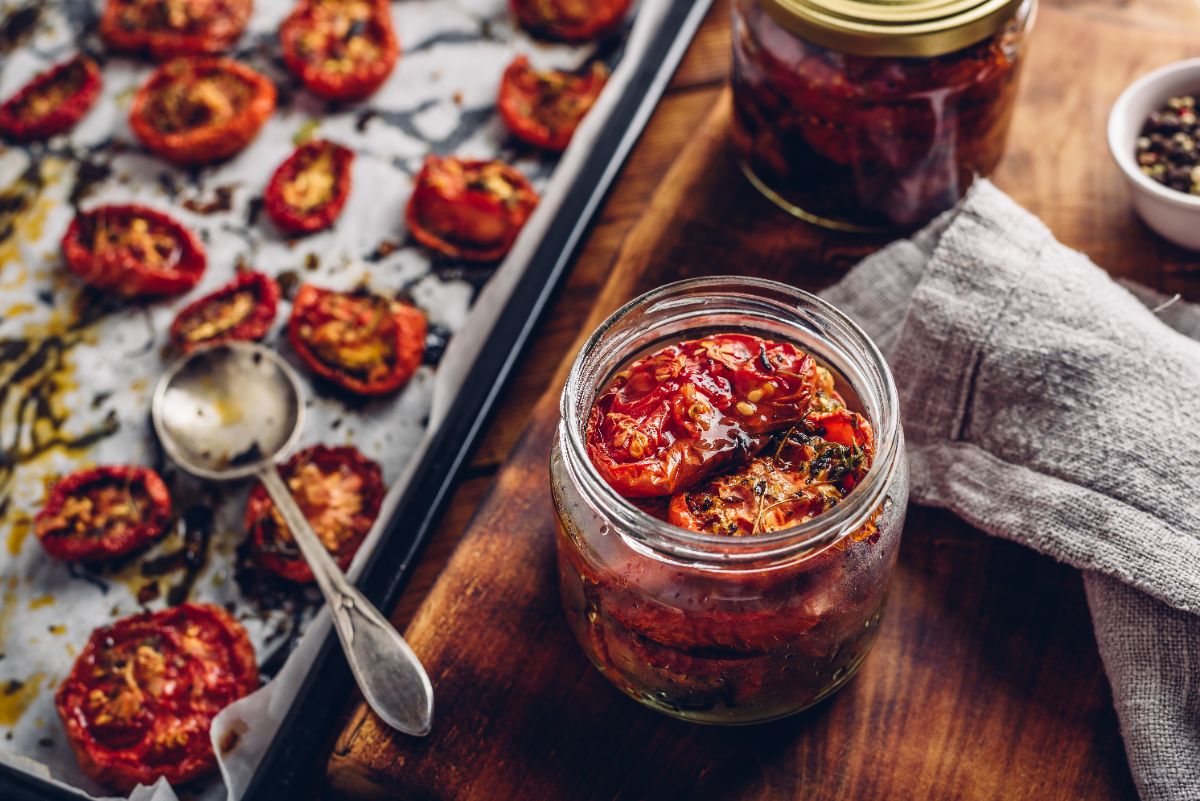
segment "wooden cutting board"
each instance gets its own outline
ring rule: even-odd
[[[1078,574],[1029,550],[985,536],[945,512],[911,508],[881,639],[854,682],[831,700],[792,719],[756,727],[728,729],[685,724],[644,709],[612,688],[587,662],[564,625],[557,592],[547,460],[565,364],[536,408],[490,493],[406,634],[434,680],[436,703],[434,733],[421,741],[393,734],[361,706],[336,744],[327,773],[337,797],[427,799],[977,799],[1135,799]],[[1009,150],[996,182],[1045,221],[1063,241],[1086,252],[1113,273],[1193,298],[1200,297],[1200,266],[1194,257],[1160,242],[1133,218],[1104,144],[1104,121],[1111,102],[1127,82],[1145,70],[1200,51],[1200,12],[1185,0],[1051,2],[1042,7]],[[813,290],[826,285],[879,243],[819,231],[791,220],[754,194],[735,167],[727,145],[728,101],[725,96],[679,157],[624,244],[584,332],[627,299],[668,280],[734,272],[779,279]]]

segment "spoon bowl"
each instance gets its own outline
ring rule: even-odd
[[[301,387],[295,371],[270,349],[257,344],[238,342],[217,345],[181,358],[170,367],[159,382],[152,400],[152,417],[157,435],[171,459],[190,473],[211,480],[231,480],[252,476],[265,465],[273,464],[295,445],[303,426],[304,410]]]

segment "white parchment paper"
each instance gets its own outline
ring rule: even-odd
[[[590,146],[668,9],[666,0],[642,1],[623,42],[600,51],[533,42],[514,26],[503,0],[404,0],[391,6],[403,53],[387,83],[364,104],[331,107],[303,91],[281,66],[274,32],[290,8],[289,0],[259,0],[236,56],[273,78],[280,89],[280,106],[254,143],[230,162],[197,171],[178,170],[145,153],[127,126],[128,104],[152,65],[116,57],[105,62],[103,96],[75,131],[44,145],[0,151],[0,566],[0,760],[96,797],[106,793],[80,773],[53,707],[53,692],[94,628],[181,597],[228,605],[246,625],[270,680],[262,689],[225,710],[213,725],[214,744],[236,731],[238,745],[220,759],[222,776],[188,789],[191,799],[241,798],[330,625],[314,591],[260,593],[244,576],[241,518],[248,486],[206,486],[166,464],[148,426],[149,395],[162,368],[166,331],[178,308],[229,281],[239,263],[288,280],[344,289],[365,283],[379,293],[406,292],[427,313],[432,327],[427,363],[397,398],[353,404],[309,386],[308,417],[301,445],[351,443],[379,462],[392,485],[377,525],[350,570],[355,576],[404,488],[430,431],[439,422],[576,174]],[[97,462],[155,465],[167,478],[177,510],[211,509],[211,532],[191,572],[180,554],[197,544],[181,527],[148,553],[100,571],[71,568],[46,556],[29,529],[50,480]],[[60,264],[58,242],[78,206],[133,201],[165,210],[201,234],[209,256],[203,283],[182,299],[146,305],[100,309]],[[510,160],[531,179],[544,198],[511,253],[498,269],[436,263],[406,240],[402,214],[416,169],[430,151]],[[543,156],[510,140],[493,109],[498,80],[509,60],[523,51],[539,66],[575,67],[596,56],[616,65],[610,84],[561,161]],[[270,173],[294,149],[294,137],[317,134],[355,149],[354,186],[344,214],[332,230],[294,241],[285,240],[257,208]],[[36,31],[0,61],[0,100],[9,97],[36,73],[79,49],[102,53],[92,31],[101,6],[88,0],[42,4]],[[290,308],[285,301],[268,343],[295,361],[281,334]],[[135,801],[175,799],[172,789],[164,782],[131,795]]]

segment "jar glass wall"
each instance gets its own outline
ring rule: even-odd
[[[777,0],[733,0],[733,142],[741,165],[753,184],[780,206],[811,222],[849,230],[900,230],[920,225],[951,206],[963,196],[976,176],[989,175],[1001,159],[1014,106],[1024,46],[1035,15],[1036,0],[1024,0],[1003,13],[999,30],[951,51],[933,55],[883,55],[854,52],[858,44],[848,38],[842,47],[824,46],[784,26]],[[888,49],[887,39],[862,42],[863,50]]]
[[[574,364],[562,397],[562,418],[552,450],[550,473],[558,524],[558,557],[562,600],[569,624],[590,661],[617,687],[640,702],[676,717],[708,723],[743,724],[786,716],[814,704],[843,685],[856,670],[877,637],[889,581],[894,568],[906,506],[908,476],[894,384],[881,355],[861,330],[835,309],[812,295],[772,282],[732,277],[687,281],[660,288],[622,308],[593,334]],[[698,533],[673,526],[618,495],[590,463],[584,439],[591,406],[612,377],[633,359],[666,345],[734,331],[802,347],[833,373],[840,394],[869,420],[875,432],[875,456],[870,470],[839,504],[798,526],[766,534],[732,537]]]

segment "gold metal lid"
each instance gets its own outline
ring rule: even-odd
[[[956,51],[994,35],[1005,27],[1025,0],[761,0],[768,14],[782,27],[811,42],[834,50],[859,55],[932,57]]]

